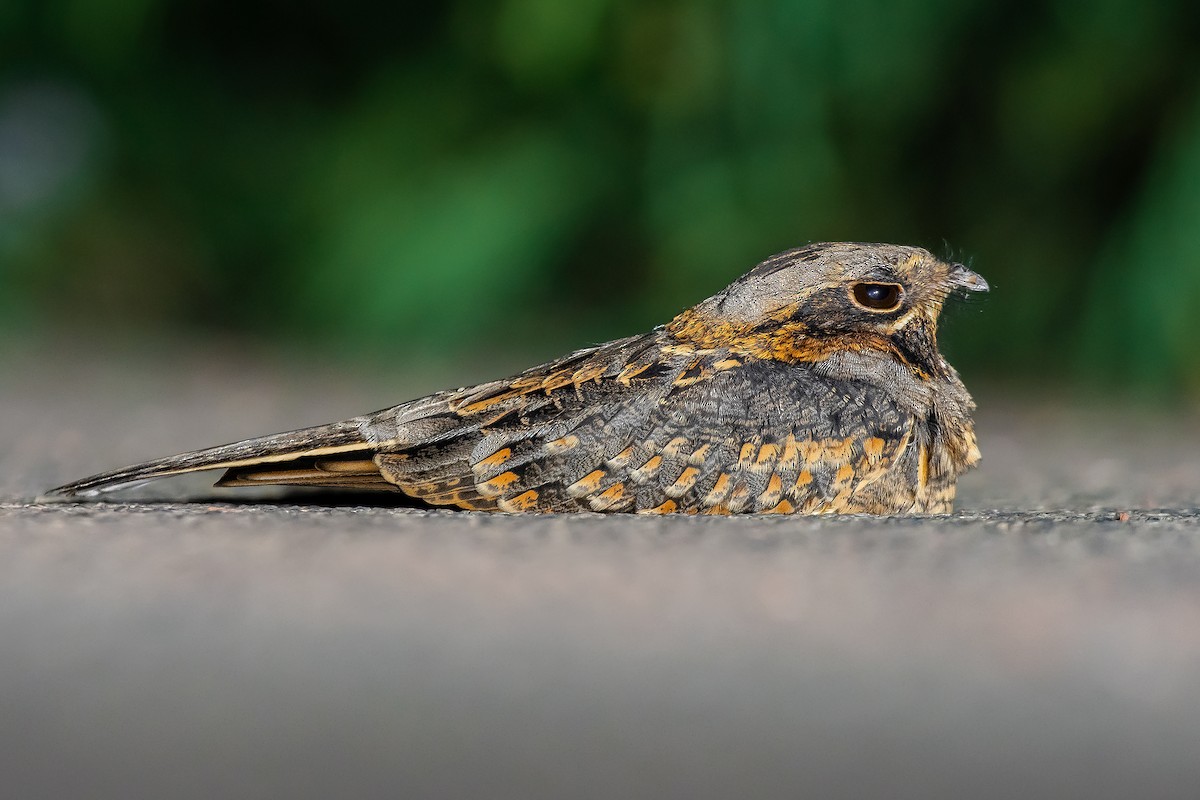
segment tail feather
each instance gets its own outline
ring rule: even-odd
[[[308,456],[282,462],[258,463],[247,466],[230,467],[216,485],[220,487],[241,487],[271,485],[341,488],[363,490],[386,490],[399,491],[399,487],[385,479],[374,459],[363,459],[361,451],[353,451],[341,457]]]
[[[54,497],[91,496],[155,479],[192,472],[223,468],[230,471],[219,485],[264,485],[268,483],[291,483],[286,480],[266,480],[269,475],[302,479],[302,485],[349,485],[357,488],[368,482],[374,488],[386,488],[370,477],[366,467],[373,455],[373,446],[363,437],[364,417],[266,436],[167,457],[91,476],[53,489],[47,495]],[[329,474],[331,480],[326,483],[296,475],[297,470],[305,470],[316,475]],[[253,469],[261,465],[271,465],[266,469]]]

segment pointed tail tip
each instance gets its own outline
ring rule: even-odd
[[[88,478],[66,484],[50,489],[38,496],[38,502],[67,502],[84,499],[93,499],[107,493],[121,490],[130,489],[146,484],[150,480],[140,479],[122,481],[105,479],[101,476],[93,476]]]
[[[38,502],[57,502],[68,501],[80,497],[89,497],[99,493],[98,490],[87,490],[79,481],[61,485],[47,490],[37,497]]]
[[[76,499],[76,495],[65,486],[53,488],[34,496],[33,501],[38,504],[50,504],[68,502]]]

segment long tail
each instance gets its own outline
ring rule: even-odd
[[[51,490],[47,495],[53,497],[93,496],[155,479],[191,472],[223,468],[227,470],[217,486],[241,486],[279,484],[313,486],[330,486],[361,489],[397,489],[384,479],[373,459],[373,445],[364,438],[363,430],[368,418],[359,418],[262,437],[158,459],[91,476]]]

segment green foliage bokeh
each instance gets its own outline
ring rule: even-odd
[[[718,289],[764,256],[809,240],[910,242],[971,263],[996,287],[987,303],[950,310],[951,349],[966,371],[993,377],[1113,377],[1166,391],[1200,393],[1200,317],[1189,304],[1200,292],[1200,9],[1190,2],[919,0],[908,3],[818,0],[451,0],[440,5],[201,0],[6,0],[0,14],[0,329],[227,331],[289,343],[388,354],[417,350],[438,357],[535,341],[552,352],[647,327]]]

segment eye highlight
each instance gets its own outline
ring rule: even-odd
[[[902,285],[890,283],[857,283],[852,286],[850,294],[855,304],[867,310],[875,312],[890,312],[899,308],[903,299],[904,291]]]

